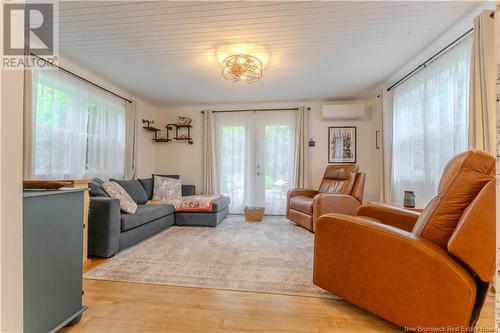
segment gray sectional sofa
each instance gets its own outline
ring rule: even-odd
[[[111,179],[121,185],[138,205],[136,213],[128,214],[121,211],[118,199],[111,198],[101,189],[102,180],[95,178],[89,183],[90,191],[90,203],[88,227],[88,255],[96,257],[110,257],[122,250],[140,242],[163,230],[175,224],[179,225],[206,226],[214,227],[222,221],[228,214],[229,198],[224,197],[215,201],[210,212],[183,212],[175,213],[173,206],[169,204],[159,205],[146,205],[147,201],[153,198],[153,178],[133,180],[121,180]],[[182,196],[195,195],[195,187],[191,185],[182,185]],[[179,179],[178,175],[168,175],[167,177]]]

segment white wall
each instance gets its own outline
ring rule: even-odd
[[[138,107],[138,121],[136,130],[138,134],[137,141],[137,153],[136,178],[148,177],[155,171],[154,168],[156,164],[156,152],[151,143],[151,132],[147,132],[142,129],[142,119],[155,120],[156,116],[157,107],[149,103],[140,97],[136,96],[124,89],[107,81],[98,75],[67,59],[61,58],[60,65],[74,73],[79,75],[90,81],[95,83],[128,99],[137,101]]]
[[[315,147],[309,148],[309,187],[318,188],[325,168],[328,164],[327,146],[328,126],[354,125],[358,127],[358,151],[357,155],[359,168],[368,174],[365,193],[365,200],[379,200],[379,150],[375,149],[375,131],[380,128],[378,119],[381,111],[376,99],[364,102],[367,106],[367,115],[358,121],[322,121],[321,116],[321,105],[326,104],[334,104],[334,102],[305,102],[283,103],[215,105],[206,106],[194,105],[171,107],[162,109],[157,111],[158,126],[164,127],[167,123],[175,122],[178,116],[187,116],[192,118],[194,145],[189,145],[185,142],[159,143],[152,143],[156,148],[157,153],[156,166],[157,171],[161,173],[180,174],[184,184],[195,184],[198,192],[202,191],[202,158],[203,154],[202,147],[202,116],[200,111],[207,108],[218,110],[230,109],[281,108],[296,107],[300,105],[311,106],[311,112],[310,137],[316,141]]]
[[[157,152],[152,141],[153,133],[143,129],[144,124],[142,122],[143,119],[150,120],[156,120],[156,108],[141,101],[138,104],[138,109],[137,140],[137,162],[135,178],[144,178],[151,177],[151,174],[156,172],[156,166]]]
[[[380,171],[380,150],[375,148],[375,137],[376,131],[381,129],[379,120],[381,109],[377,99],[365,102],[367,112],[365,116],[357,121],[326,121],[322,119],[321,104],[335,104],[340,102],[316,103],[312,105],[311,116],[311,136],[316,142],[316,147],[309,148],[310,158],[310,186],[313,188],[318,188],[322,178],[325,167],[328,163],[328,127],[335,126],[357,126],[357,163],[361,171],[366,173],[365,194],[365,201],[380,201],[379,175]]]
[[[0,332],[22,332],[23,322],[22,312],[23,308],[22,298],[23,294],[22,255],[22,190],[23,136],[23,72],[19,70],[0,70],[0,98],[1,102],[0,125],[0,246],[1,273],[0,292],[1,298],[0,309]]]

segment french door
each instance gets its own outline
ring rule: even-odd
[[[217,157],[219,168],[219,186],[221,193],[231,198],[230,213],[242,213],[245,206],[254,206],[265,207],[267,215],[284,215],[286,206],[286,192],[295,183],[295,111],[262,111],[260,112],[220,112],[215,115],[217,151]]]

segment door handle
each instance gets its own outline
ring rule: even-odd
[[[380,146],[378,140],[379,140],[379,136],[380,130],[376,130],[375,137],[376,149],[380,149]]]

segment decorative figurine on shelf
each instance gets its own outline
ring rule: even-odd
[[[142,119],[142,123],[147,125],[145,126],[147,127],[151,127],[152,124],[154,124],[154,120],[150,120]]]
[[[178,116],[177,126],[178,125],[183,126],[190,125],[190,124],[192,121],[193,120],[189,117],[182,116]]]

